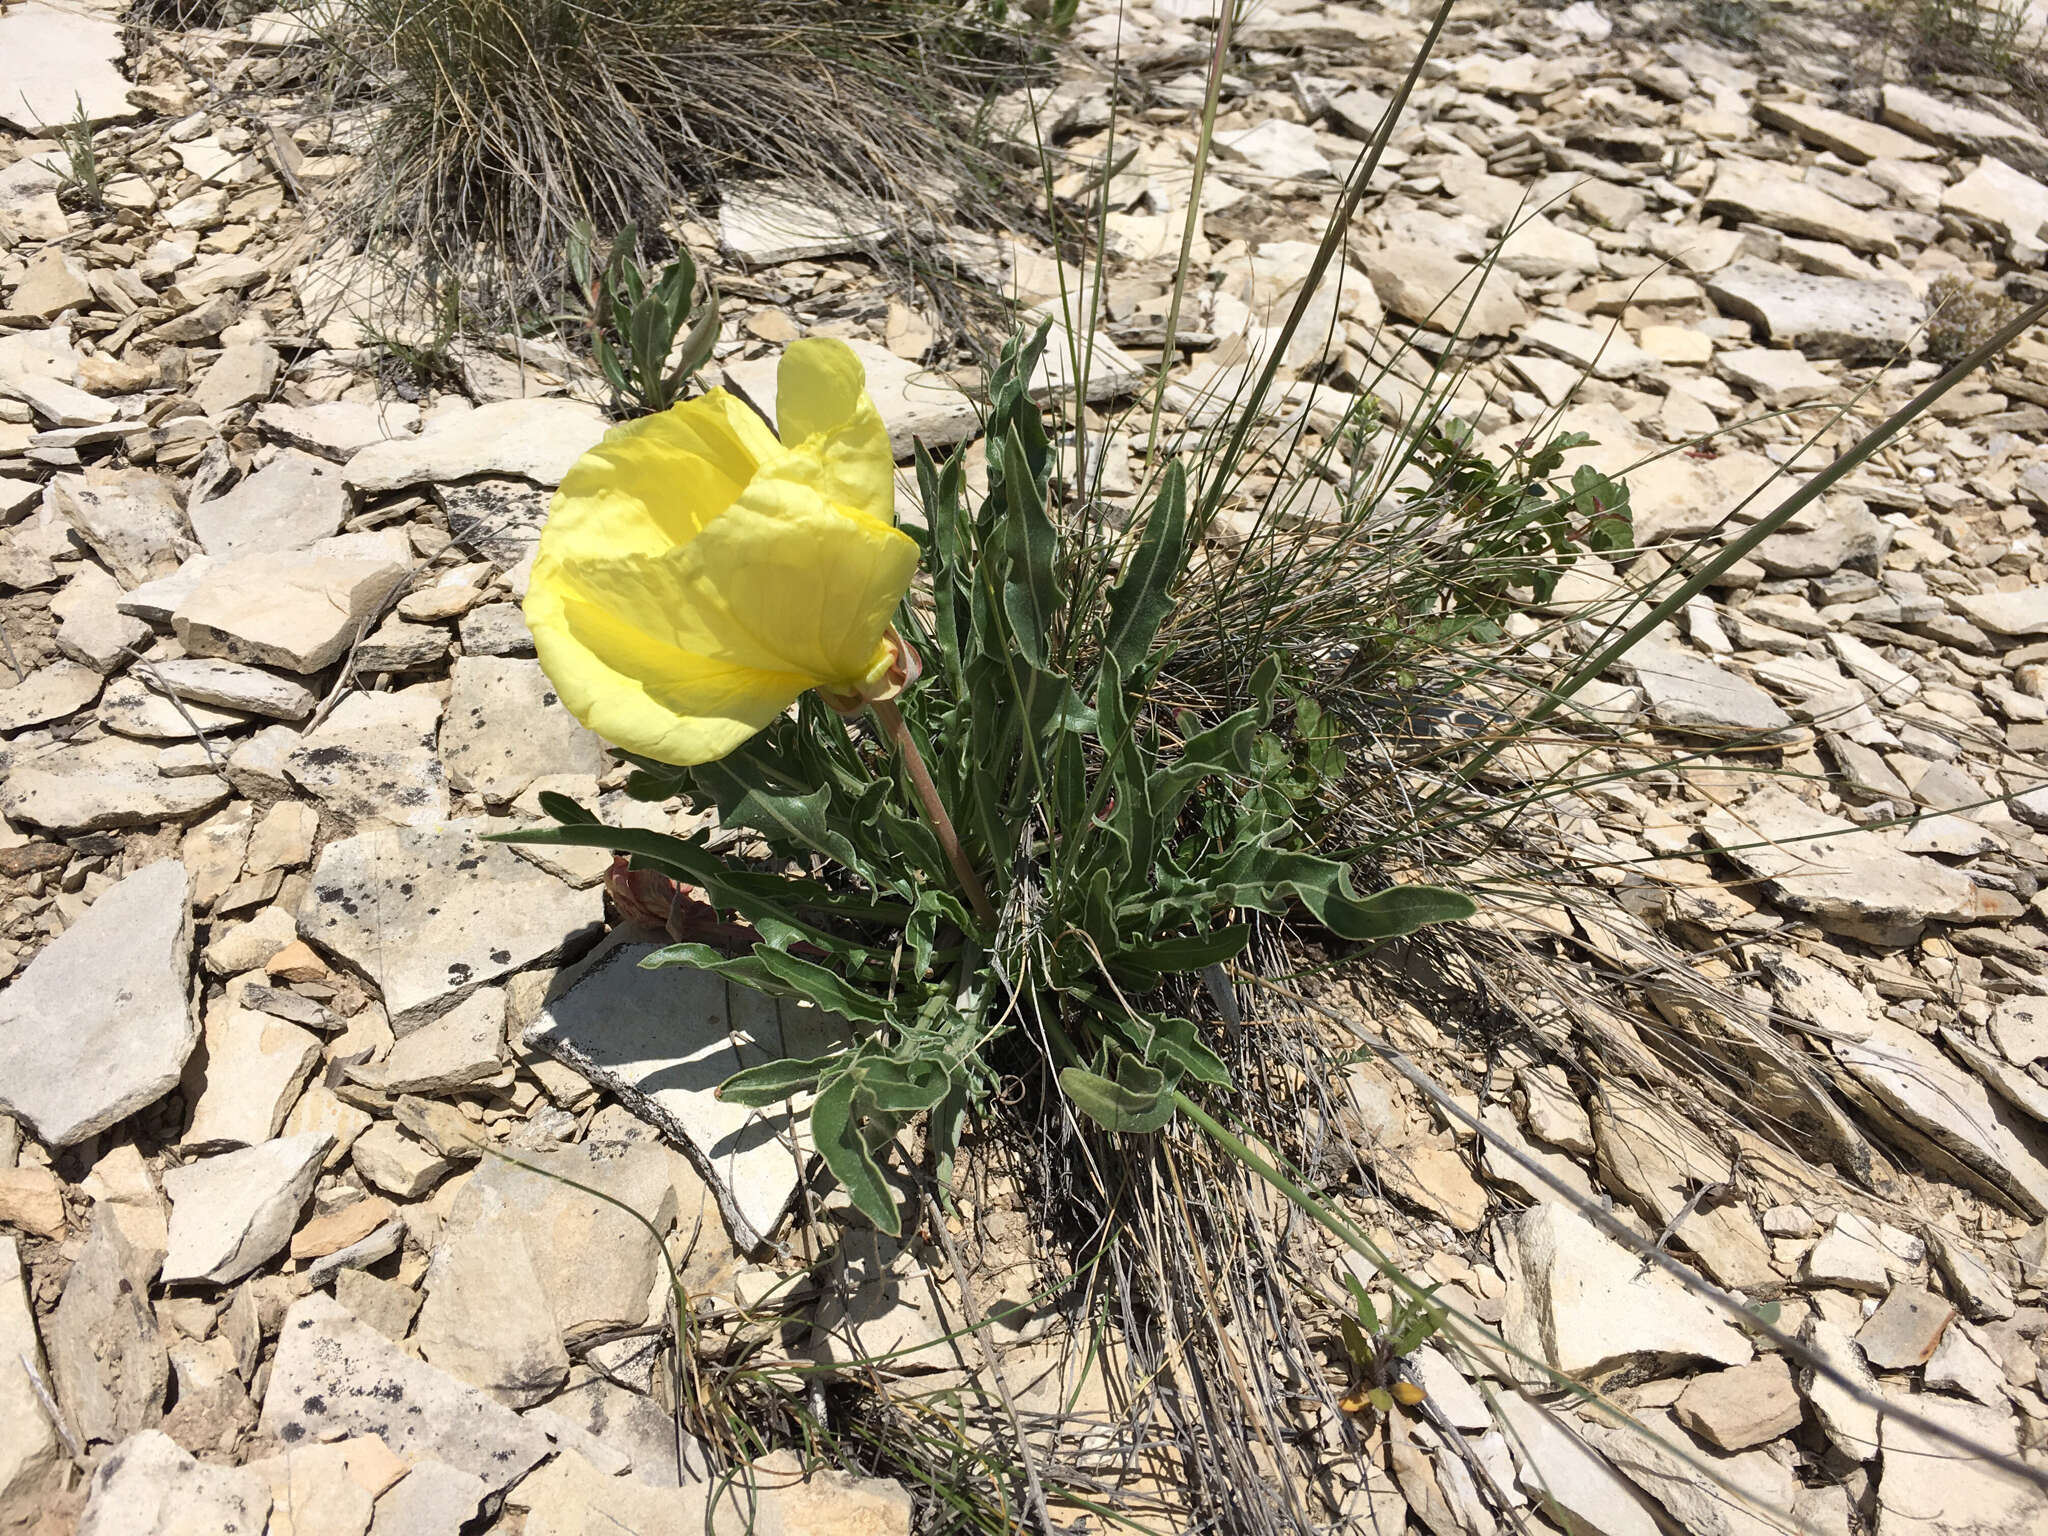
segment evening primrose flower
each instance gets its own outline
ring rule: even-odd
[[[873,698],[901,680],[902,656],[888,626],[919,562],[916,542],[894,526],[894,464],[884,424],[864,389],[863,364],[844,342],[819,337],[790,344],[778,370],[777,435],[748,406],[721,388],[661,413],[615,427],[569,471],[551,505],[524,606],[542,667],[569,711],[601,736],[633,753],[681,766],[711,761],[731,752],[813,687],[839,701]]]

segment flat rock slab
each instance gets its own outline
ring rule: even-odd
[[[1716,175],[1703,203],[1703,211],[1763,225],[1795,236],[1837,242],[1863,254],[1899,255],[1898,239],[1889,221],[1877,213],[1864,210],[1793,177],[1779,167],[1753,162],[1726,162]]]
[[[2011,592],[1994,592],[1951,597],[1951,604],[1979,627],[1998,634],[2019,637],[2048,635],[2048,587],[2031,587]]]
[[[1779,786],[1765,787],[1734,808],[1714,808],[1702,823],[1707,837],[1734,863],[1764,883],[1773,900],[1788,910],[1810,917],[1825,930],[1884,946],[1913,943],[1929,920],[1966,923],[2019,915],[2019,903],[2009,894],[1985,887],[1931,858],[1901,853],[1879,835],[1816,810]]]
[[[144,685],[195,703],[288,721],[299,721],[311,713],[317,701],[311,689],[299,682],[262,669],[213,658],[177,658],[154,662],[137,673]]]
[[[265,436],[341,463],[367,447],[383,441],[410,438],[418,427],[422,416],[417,405],[396,401],[373,402],[346,400],[296,406],[276,401],[259,407],[254,420]]]
[[[262,1476],[245,1468],[202,1463],[179,1447],[168,1435],[152,1428],[132,1437],[109,1454],[95,1470],[77,1536],[179,1536],[186,1532],[259,1533],[265,1529],[274,1507],[270,1488]]]
[[[134,468],[119,470],[94,469],[81,474],[58,475],[51,483],[48,501],[124,585],[129,588],[172,575],[194,550],[190,529],[168,480],[148,471]]]
[[[1705,287],[1710,298],[1724,311],[1761,328],[1765,339],[1777,345],[1793,347],[1810,356],[1837,357],[1853,362],[1879,361],[1906,353],[1925,317],[1925,306],[1906,284],[1892,281],[1872,282],[1843,277],[1816,276],[1753,260],[1743,260],[1710,277]]]
[[[100,1205],[80,1255],[67,1276],[58,1306],[43,1322],[43,1338],[53,1384],[67,1424],[83,1444],[111,1444],[160,1421],[171,1373],[166,1342],[149,1298],[156,1254],[143,1252],[123,1233],[118,1206],[110,1201]]]
[[[1786,100],[1758,100],[1751,107],[1758,120],[1770,126],[1783,128],[1860,166],[1876,158],[1912,161],[1940,159],[1940,149],[1892,128],[1816,104]]]
[[[465,656],[457,659],[450,671],[450,690],[439,739],[440,754],[450,785],[501,806],[517,798],[538,778],[564,774],[602,775],[608,764],[603,742],[574,718],[561,702],[537,660]]]
[[[295,550],[240,556],[213,563],[172,613],[172,627],[189,654],[272,666],[303,675],[337,662],[411,570],[410,552],[402,533],[344,534]]]
[[[687,1153],[719,1196],[737,1246],[751,1250],[773,1228],[794,1193],[808,1152],[807,1120],[799,1126],[784,1106],[758,1111],[717,1099],[716,1087],[744,1067],[772,1059],[821,1055],[849,1036],[840,1020],[756,994],[707,972],[681,967],[657,971],[640,969],[640,962],[658,947],[622,930],[583,963],[559,977],[524,1043],[553,1055],[620,1099]]]
[[[0,120],[31,134],[73,123],[81,106],[94,123],[136,117],[140,111],[127,100],[132,83],[116,67],[123,55],[122,25],[117,15],[67,8],[37,0],[28,0],[0,15]]]
[[[1958,1067],[1935,1044],[1888,1018],[1872,1016],[1863,1020],[1864,1039],[1831,1041],[1836,1057],[1849,1074],[1888,1110],[1926,1138],[1934,1153],[1953,1162],[1947,1171],[1990,1186],[2037,1221],[2048,1214],[2048,1129],[1988,1090],[1979,1077]]]
[[[1724,1451],[1739,1451],[1771,1441],[1797,1428],[1803,1418],[1803,1408],[1789,1368],[1781,1356],[1767,1354],[1747,1365],[1695,1377],[1673,1405],[1676,1422]]]
[[[439,1462],[480,1479],[492,1493],[509,1486],[550,1452],[546,1436],[479,1390],[404,1352],[400,1346],[363,1324],[327,1294],[317,1292],[294,1303],[284,1317],[259,1423],[260,1432],[276,1437],[286,1448],[356,1435],[377,1434],[391,1451],[410,1462]]]
[[[1897,1414],[1885,1413],[1881,1420],[1882,1467],[1878,1484],[1879,1528],[1886,1536],[2033,1536],[2048,1526],[2048,1496],[2036,1485],[1987,1461],[1959,1455],[1950,1441],[1938,1438]],[[2009,1457],[2019,1456],[2014,1417],[2002,1406],[1993,1408],[1927,1393],[1912,1396],[1908,1405],[1919,1416],[1972,1444]]]
[[[302,936],[358,968],[379,986],[394,1032],[405,1035],[477,990],[521,968],[556,959],[585,940],[602,920],[602,897],[598,888],[576,891],[502,845],[482,842],[480,823],[452,822],[416,828],[381,828],[329,844],[322,852],[298,917]]]
[[[445,820],[449,810],[448,790],[436,745],[443,704],[430,687],[414,687],[393,692],[349,694],[317,728],[307,732],[286,751],[283,769],[290,779],[357,830],[381,823],[429,825]]]
[[[1578,1380],[1597,1380],[1630,1367],[1662,1367],[1703,1360],[1729,1366],[1749,1363],[1754,1352],[1745,1334],[1719,1309],[1656,1267],[1645,1270],[1640,1256],[1622,1247],[1568,1208],[1546,1203],[1522,1212],[1509,1222],[1511,1265],[1505,1266],[1508,1280],[1504,1333],[1509,1342]]]
[[[1968,154],[1996,156],[2029,175],[2048,175],[2048,137],[2015,125],[1987,111],[1946,101],[1918,88],[1898,83],[1883,87],[1883,122],[1912,136]]]
[[[156,750],[115,736],[18,759],[0,782],[0,808],[11,821],[26,822],[55,832],[75,833],[187,821],[226,802],[232,791],[226,781],[209,774],[172,778],[159,773]]]
[[[163,1282],[204,1281],[223,1286],[244,1277],[286,1247],[334,1138],[324,1133],[307,1133],[188,1163],[165,1171],[162,1184],[173,1205],[169,1223],[169,1246],[161,1276]]]
[[[1395,316],[1447,332],[1489,336],[1514,336],[1529,322],[1529,313],[1515,293],[1513,276],[1498,268],[1489,271],[1460,262],[1446,249],[1417,242],[1390,242],[1376,252],[1367,252],[1360,258],[1384,307]]]
[[[33,1497],[64,1457],[60,1442],[27,1371],[20,1369],[0,1372],[0,1508]],[[0,1359],[42,1367],[42,1351],[16,1236],[0,1236]]]
[[[204,552],[216,558],[297,550],[339,533],[351,507],[341,470],[324,458],[289,449],[220,496],[191,506],[190,522]]]
[[[1647,700],[1652,719],[1676,732],[1716,737],[1771,737],[1793,728],[1793,721],[1761,688],[1707,658],[1672,646],[1642,646],[1627,659]]]
[[[557,485],[577,459],[601,440],[610,424],[596,407],[566,399],[540,398],[492,402],[465,413],[436,419],[416,436],[373,443],[350,458],[343,474],[347,485],[359,495],[379,494],[426,482],[458,480],[480,475],[510,475],[548,486]]]
[[[1970,174],[1942,191],[1943,211],[1958,213],[1992,228],[2004,239],[2010,258],[2018,265],[2037,265],[2048,250],[2044,249],[2043,226],[2048,223],[2048,187],[1994,157],[1987,154]]]
[[[188,1000],[192,939],[189,876],[182,862],[167,860],[145,867],[106,890],[76,923],[44,947],[0,998],[0,1106],[21,1118],[48,1146],[69,1146],[90,1137],[155,1102],[175,1086],[200,1034]]]
[[[38,668],[10,687],[0,688],[0,734],[10,734],[53,721],[65,719],[92,705],[99,697],[104,681],[97,669],[64,658]]]

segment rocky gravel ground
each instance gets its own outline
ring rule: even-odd
[[[347,170],[351,137],[284,90],[294,16],[157,35],[127,53],[113,10],[25,0],[0,10],[0,625],[0,1516],[36,1532],[698,1532],[715,1493],[705,1448],[673,1434],[674,1388],[654,1349],[673,1254],[710,1355],[757,1336],[861,1379],[985,1394],[952,1264],[932,1238],[886,1242],[806,1181],[800,1131],[711,1097],[739,1065],[828,1043],[830,1021],[633,965],[648,936],[607,926],[602,855],[483,844],[559,789],[616,821],[689,829],[675,806],[646,806],[548,690],[516,607],[550,488],[607,425],[581,364],[547,345],[454,341],[435,387],[394,375],[378,339],[431,330],[389,271],[323,235],[317,194]],[[1522,819],[1524,843],[1587,876],[1483,919],[1553,966],[1614,976],[1603,1003],[1505,1052],[1477,1053],[1416,1009],[1369,1008],[1484,1127],[1442,1117],[1392,1072],[1353,1068],[1344,1136],[1374,1177],[1333,1189],[1408,1264],[1519,1347],[1615,1399],[1754,1499],[1747,1508],[1668,1451],[1541,1396],[1491,1395],[1522,1370],[1504,1357],[1416,1355],[1431,1411],[1399,1414],[1332,1466],[1331,1530],[1695,1535],[2020,1536],[2048,1529],[2048,1500],[2010,1473],[1954,1454],[1882,1400],[2048,1468],[2048,345],[2032,337],[1778,535],[1598,687],[1588,787]],[[1941,370],[1922,354],[1931,288],[2036,284],[2048,246],[2048,137],[1998,95],[1908,85],[1830,18],[1786,13],[1745,52],[1664,11],[1463,6],[1400,125],[1348,251],[1287,357],[1275,414],[1329,433],[1363,388],[1401,415],[1464,311],[1462,411],[1497,446],[1551,426],[1592,434],[1577,458],[1630,476],[1641,554],[1583,562],[1515,632],[1561,651],[1579,644],[1773,475],[1795,482]],[[1219,127],[1169,428],[1211,421],[1295,299],[1335,193],[1424,29],[1395,9],[1269,0],[1247,20]],[[1105,431],[1104,494],[1129,496],[1139,431],[1116,416],[1161,346],[1214,13],[1209,0],[1087,3],[1064,81],[994,117],[1052,138],[1057,192],[1087,200],[1108,164],[1108,278],[1087,394]],[[852,341],[900,446],[966,442],[976,421],[948,335],[838,220],[753,192],[692,233],[727,296],[715,373],[766,409],[779,345],[804,333]],[[1114,1440],[1118,1409],[1033,1306],[1032,1218],[999,1190],[962,1215],[1008,1386],[1044,1419],[1048,1463]],[[912,1495],[896,1482],[812,1474],[783,1451],[756,1461],[761,1531],[909,1532]],[[1863,1401],[1772,1350],[1592,1227],[1515,1153],[1750,1299],[1873,1394]],[[1080,288],[1043,247],[957,230],[946,249],[1026,307]],[[1702,1061],[1790,1130],[1781,1147],[1740,1129],[1671,1063]],[[102,206],[81,204],[55,133],[80,108],[96,123]],[[1692,769],[1591,780],[1683,749]],[[1170,1489],[1130,1507],[1172,1530]]]

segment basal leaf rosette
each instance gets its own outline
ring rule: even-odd
[[[569,471],[551,505],[523,608],[544,670],[569,711],[606,740],[645,757],[685,767],[721,758],[768,725],[807,689],[845,700],[886,694],[903,661],[889,623],[918,566],[918,545],[894,525],[894,464],[886,429],[866,391],[863,364],[844,342],[819,337],[790,344],[778,370],[777,431],[723,388],[613,429]]]

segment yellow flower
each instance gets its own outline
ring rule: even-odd
[[[544,670],[570,712],[600,735],[634,753],[683,766],[718,759],[767,725],[808,688],[851,696],[881,683],[895,658],[885,633],[918,563],[917,545],[894,525],[894,465],[884,424],[864,389],[864,368],[843,341],[810,338],[788,346],[778,372],[778,437],[749,407],[722,389],[614,429],[564,477],[543,531],[524,608]]]

